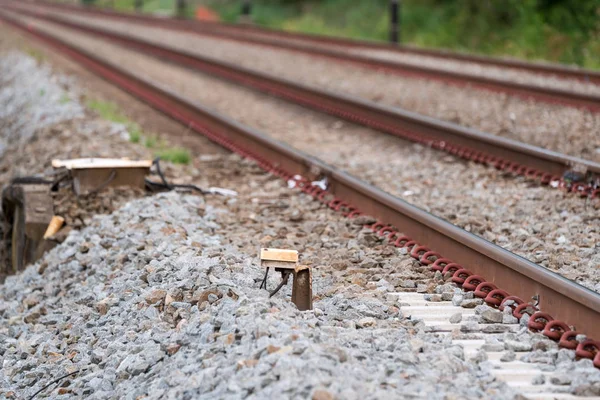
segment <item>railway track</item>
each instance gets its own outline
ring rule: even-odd
[[[512,59],[490,57],[440,50],[414,47],[405,45],[395,45],[374,41],[350,39],[339,37],[284,31],[246,24],[237,24],[218,22],[203,21],[201,22],[187,22],[191,25],[198,25],[197,29],[221,30],[242,33],[246,35],[252,34],[281,41],[286,39],[318,45],[326,44],[351,48],[380,50],[393,53],[425,55],[442,59],[454,59],[486,65],[530,71],[535,73],[574,79],[600,84],[600,72],[581,68],[548,63],[538,63]],[[157,18],[146,15],[121,13],[110,10],[89,7],[86,11],[108,16],[133,18],[139,21],[153,21]],[[44,1],[39,1],[35,3],[70,11],[80,11],[81,7],[69,4]]]
[[[25,15],[54,23],[108,40],[123,46],[193,70],[213,75],[287,100],[332,115],[446,152],[460,158],[491,166],[519,175],[535,179],[544,184],[549,184],[575,192],[584,197],[600,197],[600,191],[593,182],[572,182],[563,178],[566,173],[574,168],[582,169],[593,175],[600,176],[600,164],[536,147],[430,118],[399,109],[383,106],[370,101],[299,84],[291,81],[188,52],[184,52],[168,46],[160,45],[131,36],[73,22],[43,13],[9,7]]]
[[[397,247],[406,249],[419,262],[441,272],[456,283],[494,307],[502,306],[502,302],[513,299],[518,305],[514,315],[533,314],[528,325],[531,329],[542,332],[566,348],[575,347],[578,356],[592,358],[596,365],[600,365],[598,342],[590,340],[577,344],[572,326],[591,337],[600,337],[600,327],[597,323],[600,312],[600,295],[448,223],[312,157],[274,140],[188,100],[170,90],[127,72],[121,67],[100,59],[89,52],[71,46],[48,34],[2,14],[2,20],[70,56],[93,72],[113,83],[171,117],[228,149],[256,161],[261,168],[276,175],[335,210],[351,218],[361,214],[373,215],[380,221],[369,227]],[[326,189],[310,182],[327,179]],[[537,299],[533,305],[532,298]]]
[[[537,85],[521,83],[438,68],[426,67],[398,61],[388,61],[380,58],[351,53],[315,45],[319,39],[304,35],[300,36],[302,40],[307,40],[308,44],[273,39],[276,33],[266,34],[260,29],[261,35],[243,34],[245,32],[254,32],[259,28],[248,28],[208,23],[204,24],[187,21],[153,17],[135,14],[125,14],[95,9],[84,9],[72,6],[42,3],[46,6],[54,7],[85,15],[95,15],[159,27],[200,34],[214,37],[293,51],[373,68],[406,75],[420,76],[464,86],[468,85],[488,90],[504,92],[525,98],[530,98],[546,102],[581,107],[595,112],[600,110],[600,96],[593,94],[587,94],[559,88],[542,87]],[[528,71],[580,80],[587,82],[597,82],[599,74],[588,71],[574,71],[568,68],[528,65]],[[353,41],[334,41],[337,46],[349,47]],[[507,62],[513,68],[520,66],[521,70],[529,63]],[[509,66],[500,62],[497,66]],[[481,62],[471,58],[470,62]],[[492,65],[492,60],[488,59],[488,65]],[[463,56],[458,59],[468,60]],[[325,43],[333,41],[325,39]]]

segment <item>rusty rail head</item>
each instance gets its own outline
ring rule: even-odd
[[[406,139],[432,146],[437,149],[449,151],[455,148],[465,149],[463,158],[471,159],[479,157],[488,156],[523,167],[520,173],[533,170],[559,179],[567,171],[575,166],[600,176],[600,164],[537,147],[513,140],[493,135],[398,108],[379,104],[362,98],[315,88],[204,56],[178,50],[168,46],[159,45],[130,36],[84,25],[34,11],[18,10],[22,14],[56,23],[110,40],[133,49],[188,68],[206,73],[271,94],[326,113]]]
[[[94,10],[93,13],[111,18],[126,19],[144,24],[189,32],[231,40],[244,42],[319,56],[331,59],[385,70],[389,72],[419,76],[460,85],[467,84],[489,90],[505,92],[527,98],[532,98],[550,103],[556,103],[584,108],[594,112],[600,112],[600,96],[569,91],[565,90],[518,83],[494,78],[490,78],[464,73],[414,65],[397,61],[386,61],[371,57],[358,55],[320,47],[279,41],[271,39],[254,37],[250,35],[242,35],[221,29],[208,29],[206,24],[195,23],[191,21],[183,21],[175,19],[155,18],[132,14],[125,14],[102,10]],[[79,12],[90,13],[90,10],[74,7],[69,10]]]
[[[381,50],[397,53],[416,54],[444,59],[451,59],[501,67],[525,70],[540,74],[550,75],[600,84],[600,72],[572,66],[558,64],[526,61],[516,59],[492,57],[430,48],[422,48],[403,44],[399,45],[390,45],[389,43],[371,40],[347,38],[306,33],[285,31],[261,26],[254,25],[207,21],[175,20],[180,27],[186,25],[187,30],[209,31],[222,30],[241,34],[253,32],[264,35],[271,36],[275,39],[281,38],[300,39],[309,43],[334,45],[342,47]],[[141,23],[155,23],[159,20],[166,21],[170,27],[176,27],[168,19],[147,15],[98,9],[92,6],[82,7],[74,4],[62,3],[56,3],[44,0],[36,0],[36,3],[44,6],[76,12],[101,15],[106,17],[134,19]]]
[[[72,57],[92,71],[190,128],[227,148],[255,160],[263,168],[286,179],[291,179],[296,174],[307,176],[314,170],[326,176],[330,184],[328,192],[337,197],[342,198],[365,213],[376,217],[399,228],[403,232],[477,274],[486,275],[490,281],[524,299],[539,296],[540,306],[588,335],[600,338],[600,295],[461,229],[416,207],[411,205],[312,157],[240,124],[205,107],[184,98],[169,89],[130,73],[118,66],[98,58],[91,53],[66,44],[51,35],[26,26],[0,12],[0,19],[32,35]]]

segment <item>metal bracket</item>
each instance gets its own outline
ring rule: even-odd
[[[293,277],[292,290],[292,302],[297,306],[300,311],[303,311],[312,309],[312,274],[309,266],[301,266],[297,265],[298,257],[298,252],[294,250],[272,249],[267,249],[263,248],[260,253],[261,265],[266,268],[265,275],[259,287],[267,289],[267,279],[270,267],[274,267],[275,271],[281,273],[282,279],[280,283],[274,290],[270,292],[270,297],[274,296],[288,282],[290,275]]]

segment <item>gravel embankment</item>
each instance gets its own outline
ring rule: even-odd
[[[375,72],[373,70],[291,52],[212,38],[108,20],[94,20],[78,16],[67,17],[106,29],[112,29],[155,42],[170,45],[176,48],[226,61],[318,87],[362,97],[381,103],[406,109],[498,135],[526,142],[531,144],[591,160],[600,161],[600,114],[578,109],[529,101],[502,94],[449,85],[437,81]]]
[[[378,398],[405,396],[440,398],[451,395],[460,398],[513,398],[514,393],[475,363],[462,360],[462,349],[399,318],[398,308],[383,298],[390,284],[381,278],[368,292],[356,285],[340,285],[331,270],[315,276],[315,292],[322,298],[315,302],[315,311],[300,312],[280,295],[268,300],[267,291],[256,289],[263,274],[255,259],[237,251],[241,237],[233,240],[214,231],[243,232],[239,225],[219,226],[219,214],[235,211],[226,205],[214,208],[200,197],[169,194],[136,200],[111,216],[95,218],[93,224],[49,253],[40,264],[7,281],[2,288],[0,346],[3,362],[0,379],[3,395],[28,396],[54,378],[79,370],[78,374],[64,381],[54,393],[89,398],[174,398],[202,396],[206,398],[270,398],[282,395],[289,398]],[[311,217],[298,224],[288,225],[288,234],[306,233],[318,254],[330,253],[331,248],[346,246],[338,241],[335,229],[345,224],[339,218],[328,221],[330,243],[318,239],[309,227],[316,221]],[[264,182],[271,191],[276,187],[287,192],[283,184]],[[258,236],[241,235],[258,247]],[[266,217],[260,222],[264,228],[272,218]],[[271,288],[277,283],[272,274]],[[281,219],[277,209],[274,220]],[[320,262],[331,263],[327,256]]]
[[[453,158],[420,146],[409,144],[390,137],[282,102],[217,80],[193,73],[82,35],[74,36],[66,30],[51,28],[54,33],[62,35],[65,39],[94,49],[95,53],[144,73],[148,77],[164,84],[195,100],[199,101],[236,119],[344,169],[407,201],[444,218],[453,223],[582,284],[593,290],[600,291],[600,233],[596,227],[599,202],[588,202],[553,189],[532,185],[521,179],[507,178],[494,169],[458,162]]]
[[[82,106],[84,99],[97,96],[84,93],[71,76],[54,73],[51,65],[44,61],[44,54],[35,48],[16,42],[14,34],[7,31],[0,36],[0,107],[3,111],[0,117],[0,139],[4,144],[0,158],[0,191],[15,177],[52,174],[52,159],[91,157],[150,159],[154,157],[153,150],[130,142],[126,125],[104,120]],[[93,195],[77,197],[68,186],[52,193],[55,213],[64,217],[67,225],[56,240],[61,240],[70,229],[78,229],[89,224],[93,215],[100,213],[108,214],[133,198],[144,195],[143,190],[128,188],[108,188],[103,196]],[[200,170],[210,169],[210,160],[205,161],[197,160],[194,166],[176,166],[163,161],[162,168],[167,178],[174,182],[189,181],[192,177],[200,178],[202,186],[218,185],[218,180],[201,178]],[[10,263],[10,228],[5,222],[4,217],[0,212],[0,263],[0,281],[4,281],[4,274]],[[214,153],[214,147],[205,140],[196,137],[197,143],[202,143]],[[210,175],[219,178],[219,162]],[[16,47],[28,49],[29,55],[15,50]],[[152,131],[153,136],[162,132]],[[226,154],[222,151],[215,154]]]
[[[82,231],[72,231],[65,241],[20,275],[9,277],[0,290],[0,397],[26,399],[53,380],[74,372],[37,397],[86,398],[270,398],[274,397],[323,399],[344,398],[520,398],[511,387],[495,379],[484,353],[468,358],[462,346],[451,341],[472,338],[472,329],[478,322],[500,334],[489,336],[489,350],[504,351],[507,362],[514,359],[517,348],[536,348],[522,358],[557,374],[553,379],[564,393],[598,395],[599,373],[588,360],[573,362],[573,352],[557,349],[554,343],[521,329],[515,334],[485,320],[486,307],[481,306],[449,336],[430,332],[422,321],[404,318],[395,291],[432,292],[431,299],[443,297],[474,306],[477,302],[441,281],[406,255],[405,250],[387,246],[372,232],[362,228],[369,218],[347,220],[304,195],[288,189],[285,183],[263,173],[257,166],[234,155],[215,154],[213,149],[196,152],[187,180],[204,186],[215,183],[238,192],[238,197],[199,196],[170,193],[134,200],[111,215],[95,216]],[[299,249],[302,263],[313,266],[315,310],[301,313],[289,302],[289,286],[269,300],[265,291],[257,289],[263,274],[254,255],[261,246]],[[118,136],[96,135],[93,142],[99,149],[118,144]],[[54,135],[86,128],[73,122],[68,129],[56,124]],[[70,145],[91,140],[80,133],[70,135]],[[278,279],[271,273],[269,287],[274,287]]]
[[[10,155],[9,149],[14,151],[29,141],[34,134],[35,129],[43,128],[63,121],[79,117],[83,114],[81,106],[76,102],[69,101],[68,94],[62,87],[70,84],[69,79],[63,76],[54,77],[48,68],[38,68],[36,61],[33,57],[25,57],[15,54],[7,54],[3,52],[0,62],[0,114],[0,159]]]

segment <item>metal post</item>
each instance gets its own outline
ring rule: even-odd
[[[183,18],[185,17],[186,5],[186,1],[184,0],[177,0],[177,15],[179,18]]]
[[[143,8],[143,0],[135,0],[134,5],[136,13],[137,12],[141,12]]]
[[[251,0],[243,0],[242,11],[242,15],[248,17],[249,19],[251,12]]]
[[[251,11],[252,7],[251,0],[243,0],[241,14],[240,18],[240,22],[245,23],[250,23],[251,21]]]
[[[401,15],[401,0],[390,0],[390,14],[391,18],[390,31],[390,42],[397,44],[401,42],[401,33],[400,29],[401,29],[400,23]]]

